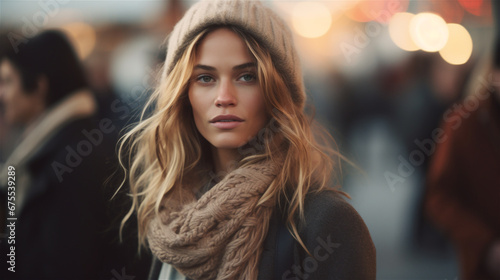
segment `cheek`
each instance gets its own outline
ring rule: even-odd
[[[11,85],[5,88],[4,95],[3,99],[5,103],[8,110],[9,111],[16,111],[18,107],[22,107],[23,99],[21,95],[20,97],[20,92]]]
[[[24,96],[24,92],[9,90],[5,97],[5,109],[6,107],[5,113],[7,118],[13,123],[23,123],[26,118],[30,115],[33,109],[33,102],[31,102],[28,96]]]
[[[6,97],[7,101],[12,102],[10,103],[26,102],[29,98],[23,90],[23,89],[19,81],[16,81],[6,87]]]
[[[252,112],[253,117],[256,121],[255,120],[255,125],[260,127],[261,128],[265,126],[267,120],[267,116],[266,111],[264,98],[262,93],[257,93],[259,94],[254,95],[254,97],[246,101],[248,105],[249,110]]]
[[[193,90],[190,89],[188,93],[189,101],[192,108],[194,121],[198,128],[199,130],[199,126],[202,125],[204,119],[207,112],[208,108],[206,104],[207,102],[203,100],[203,99],[197,91]]]

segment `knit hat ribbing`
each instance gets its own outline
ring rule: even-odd
[[[180,58],[186,48],[198,33],[211,26],[235,26],[253,37],[270,52],[274,65],[288,86],[294,102],[298,107],[303,108],[305,101],[305,94],[301,69],[299,58],[294,46],[292,33],[284,21],[275,13],[259,1],[253,0],[201,0],[190,8],[174,28],[169,38],[164,71],[162,76],[164,80],[172,70],[175,64]]]

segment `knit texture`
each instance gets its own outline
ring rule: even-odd
[[[160,215],[151,221],[148,232],[148,243],[154,255],[163,262],[171,264],[180,272],[192,279],[239,279],[252,280],[257,279],[259,262],[263,248],[263,242],[267,234],[270,220],[276,199],[272,198],[266,203],[257,206],[259,200],[277,175],[282,166],[281,161],[265,161],[260,163],[250,164],[234,170],[199,199],[178,207],[173,206],[164,199],[160,211]],[[187,189],[183,189],[185,196],[191,195]]]
[[[211,26],[234,26],[249,34],[270,52],[274,65],[286,83],[291,93],[294,103],[300,108],[304,107],[306,97],[299,58],[294,46],[292,33],[283,20],[275,13],[259,1],[251,0],[202,0],[191,7],[176,25],[169,37],[165,65],[162,79],[166,78],[172,70],[175,64],[180,58],[186,48],[198,33]]]

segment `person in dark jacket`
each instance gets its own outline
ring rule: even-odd
[[[259,1],[237,1],[212,0],[199,2],[191,7],[169,35],[167,55],[160,82],[149,103],[155,108],[152,115],[144,119],[124,137],[120,147],[120,155],[130,160],[127,169],[133,203],[130,213],[137,213],[140,240],[152,250],[155,259],[149,279],[375,279],[375,249],[368,230],[360,216],[343,198],[343,192],[333,186],[332,172],[338,168],[331,158],[340,156],[326,141],[320,141],[317,135],[328,137],[312,124],[304,112],[306,98],[298,55],[295,50],[291,32],[281,18]]]
[[[133,275],[134,271],[125,264],[135,255],[118,246],[118,229],[110,228],[111,220],[108,200],[112,191],[105,188],[104,183],[116,166],[113,135],[115,129],[110,119],[96,119],[97,106],[93,94],[89,91],[83,69],[67,38],[60,31],[50,30],[41,33],[21,44],[17,52],[8,45],[2,47],[0,54],[0,99],[5,117],[9,124],[22,127],[24,131],[21,139],[6,161],[1,165],[0,184],[2,211],[6,218],[2,220],[3,237],[0,244],[2,260],[7,256],[7,261],[2,261],[1,279],[111,279],[117,275]]]

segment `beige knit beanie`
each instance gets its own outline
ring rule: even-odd
[[[294,46],[292,34],[285,22],[274,12],[257,0],[201,0],[190,8],[174,28],[168,39],[167,53],[162,79],[167,77],[186,48],[198,33],[211,26],[225,25],[234,26],[249,34],[270,52],[274,65],[283,78],[291,91],[293,101],[299,108],[303,108],[305,103],[305,94],[299,58]]]

